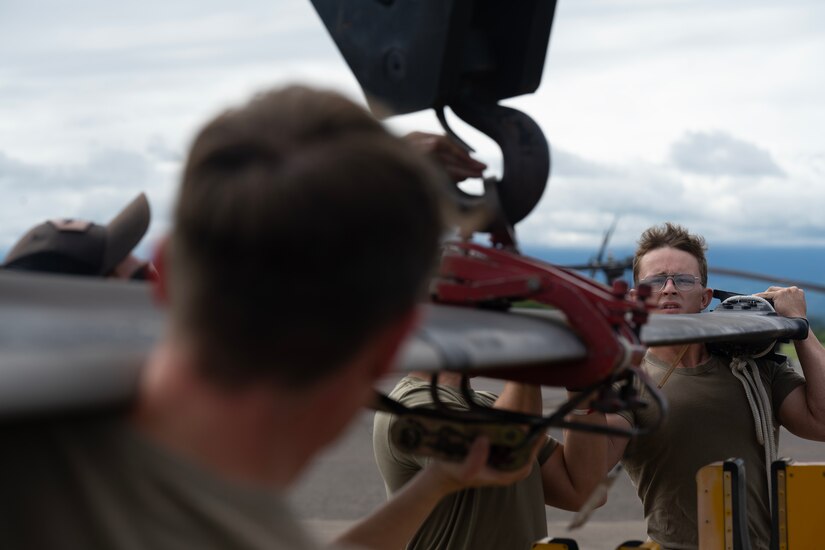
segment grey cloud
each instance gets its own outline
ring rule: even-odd
[[[591,161],[582,157],[559,148],[551,146],[552,175],[575,177],[588,176],[607,176],[616,175],[616,171],[608,166]]]
[[[146,151],[152,158],[162,162],[173,162],[180,163],[183,159],[183,153],[171,147],[159,136],[155,135],[150,138],[147,144]]]
[[[577,178],[559,177],[556,181],[551,180],[548,190],[549,199],[562,208],[581,208],[583,205],[610,213],[619,208],[624,212],[634,215],[653,211],[678,213],[684,206],[684,202],[689,196],[682,181],[656,166],[641,164],[633,167],[615,167],[612,172]]]
[[[712,132],[689,132],[671,146],[670,161],[678,168],[687,172],[704,175],[755,176],[773,176],[784,177],[785,173],[777,164],[768,151],[746,141],[734,137],[724,132],[716,131]]]
[[[31,166],[12,158],[0,151],[0,187],[9,187],[19,178],[28,177],[37,177],[37,171]]]
[[[4,199],[0,203],[0,218],[3,222],[0,232],[0,250],[7,248],[28,228],[47,219],[58,217],[75,217],[105,223],[140,191],[149,192],[154,216],[167,210],[164,203],[171,199],[171,177],[169,173],[158,168],[153,161],[138,153],[120,150],[104,150],[96,153],[88,161],[75,164],[53,165],[25,163],[0,152],[0,193]]]
[[[0,187],[4,194],[12,194],[29,192],[42,193],[67,190],[82,192],[91,191],[101,187],[138,187],[151,181],[153,168],[149,160],[139,154],[126,151],[110,149],[98,152],[84,163],[65,165],[39,165],[22,162],[0,153]]]
[[[815,176],[796,175],[781,184],[785,187],[793,185],[793,192],[777,193],[777,182],[768,180],[753,181],[750,176],[732,176],[729,185],[720,188],[711,177],[685,173],[664,165],[637,163],[611,166],[612,174],[575,177],[561,175],[552,179],[537,210],[516,228],[525,244],[553,246],[585,246],[597,249],[605,229],[609,226],[614,214],[621,214],[621,219],[611,241],[611,247],[632,247],[642,231],[652,225],[670,221],[682,224],[716,244],[733,243],[747,243],[763,245],[811,245],[822,246],[825,242],[825,221],[805,205],[822,204],[824,191],[813,183]],[[747,186],[747,200],[743,202],[739,190]]]
[[[704,206],[679,177],[661,166],[639,163],[632,166],[611,166],[591,175],[574,177],[563,174],[551,179],[542,201],[537,208],[518,228],[525,242],[533,244],[589,246],[597,248],[614,215],[621,214],[621,220],[610,242],[617,246],[632,246],[642,229],[667,219],[683,219],[689,212],[701,212]]]
[[[120,75],[177,73],[181,71],[211,70],[242,65],[267,64],[289,61],[300,51],[302,60],[327,55],[334,47],[308,1],[292,0],[275,3],[245,0],[228,5],[217,0],[202,3],[189,1],[171,3],[154,0],[135,5],[87,0],[80,3],[87,8],[52,0],[45,4],[39,2],[37,10],[24,7],[22,1],[0,6],[0,47],[0,61],[6,61],[6,68],[12,70],[16,81],[38,82],[42,79],[62,78],[75,80],[107,74],[110,79]],[[42,29],[34,34],[31,28]],[[145,85],[145,78],[137,84]]]

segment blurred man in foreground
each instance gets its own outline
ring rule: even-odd
[[[373,395],[372,384],[385,373],[417,319],[416,304],[425,289],[445,223],[438,175],[422,157],[390,134],[364,110],[335,94],[294,87],[263,95],[214,119],[198,135],[188,156],[171,235],[159,265],[161,293],[169,303],[169,326],[146,364],[137,399],[126,415],[47,418],[0,427],[0,532],[9,548],[224,548],[296,550],[318,548],[290,512],[283,497],[316,454],[335,439]],[[367,548],[397,548],[404,545],[442,496],[472,485],[509,483],[527,476],[528,468],[505,474],[486,468],[489,443],[480,437],[462,464],[432,463],[392,501],[342,535],[339,543]]]

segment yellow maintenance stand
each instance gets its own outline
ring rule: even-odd
[[[547,537],[533,544],[532,550],[579,550],[578,544],[572,539]],[[615,550],[638,550],[642,549],[653,550],[661,550],[661,546],[654,542],[630,541],[626,541],[618,546]]]
[[[772,531],[771,550],[819,550],[825,548],[825,463],[796,463],[788,459],[780,459],[772,463],[772,493],[771,497],[772,517]]]
[[[699,546],[702,550],[747,550],[751,548],[747,525],[747,499],[744,463],[741,459],[736,458],[710,464],[702,467],[696,475],[697,487],[697,522]]]
[[[648,541],[644,542],[640,541],[627,541],[618,546],[616,550],[637,550],[641,549],[654,550],[661,550],[661,546],[659,544],[652,541]]]
[[[579,550],[579,546],[573,539],[552,537],[547,537],[532,544],[531,550]]]

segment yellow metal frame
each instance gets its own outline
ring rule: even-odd
[[[699,546],[703,550],[750,550],[750,540],[747,524],[747,491],[744,462],[740,459],[736,458],[710,464],[700,469],[696,476],[697,486],[697,514]]]
[[[715,462],[701,468],[696,476],[697,484],[697,522],[699,542],[699,547],[705,550],[732,550],[732,537],[727,536],[728,524],[732,513],[730,495],[730,474],[723,471],[723,462]],[[728,479],[727,484],[725,480],[726,475]]]
[[[775,461],[772,467],[773,482],[772,492],[773,538],[770,550],[819,550],[825,548],[825,462],[811,463],[797,463],[787,460]],[[699,546],[702,550],[738,550],[736,546],[747,547],[746,497],[744,464],[738,458],[706,465],[697,472],[697,511]],[[532,550],[578,550],[578,544],[571,539],[549,538],[533,543]],[[660,546],[653,542],[627,541],[618,546],[617,550],[647,549],[660,550]]]
[[[573,539],[549,537],[547,537],[536,542],[531,546],[532,550],[579,550],[578,544]]]
[[[657,543],[652,541],[640,542],[642,541],[628,541],[621,544],[616,550],[636,550],[640,549],[655,550],[661,550],[661,546]]]
[[[774,481],[773,486],[773,528],[775,536],[774,546],[775,550],[804,550],[825,548],[825,463],[795,463],[791,461],[781,460],[775,462],[772,469]]]

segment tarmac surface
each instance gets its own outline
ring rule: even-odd
[[[386,499],[384,487],[372,455],[372,412],[365,411],[337,443],[320,456],[294,489],[292,495],[293,507],[319,539],[328,540],[344,529],[353,521],[366,515]],[[574,513],[547,507],[548,535],[575,539],[582,550],[614,550],[620,543],[630,540],[644,540],[646,536],[641,504],[627,475],[623,473],[615,482],[604,506],[594,511],[586,525],[573,531],[568,531],[567,527]],[[797,438],[783,429],[780,438],[779,457],[791,457],[800,462],[825,461],[825,444]],[[563,389],[543,388],[545,412],[563,400]],[[497,391],[501,382],[480,379],[473,382],[474,388]],[[394,380],[386,380],[381,387],[387,391],[394,384]],[[560,433],[550,433],[561,440]]]

